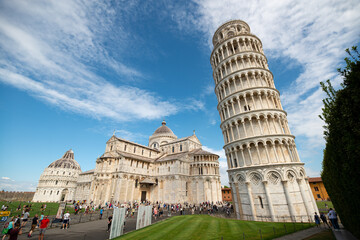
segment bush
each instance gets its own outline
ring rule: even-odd
[[[356,236],[360,239],[360,228],[358,228],[358,217],[360,214],[360,208],[357,206],[360,201],[360,176],[359,172],[360,164],[360,61],[359,63],[360,56],[356,47],[352,47],[352,51],[346,50],[350,57],[345,59],[346,63],[346,67],[338,70],[344,81],[341,85],[342,89],[335,91],[328,79],[326,83],[321,83],[323,90],[327,93],[328,97],[323,100],[324,103],[323,114],[319,117],[325,121],[325,129],[324,133],[326,141],[326,146],[324,152],[322,179],[329,195],[336,210],[339,215],[344,226]]]

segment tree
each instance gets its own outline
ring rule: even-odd
[[[360,118],[360,55],[356,47],[352,47],[352,51],[345,49],[350,57],[345,58],[346,66],[344,69],[337,69],[343,79],[340,90],[334,89],[329,80],[320,83],[323,90],[328,96],[323,100],[324,106],[320,117],[325,123],[324,130],[324,136],[326,143],[323,162],[322,179],[335,208],[340,217],[342,224],[357,237],[360,238],[360,229],[358,226],[358,216],[360,216]]]

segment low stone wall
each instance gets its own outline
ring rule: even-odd
[[[6,191],[0,191],[0,201],[30,201],[32,200],[35,193],[36,192],[24,192]]]

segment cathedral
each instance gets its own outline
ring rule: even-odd
[[[172,203],[198,203],[207,201],[214,202],[221,201],[221,188],[218,155],[202,150],[202,146],[195,134],[179,139],[163,121],[161,126],[150,136],[148,146],[141,145],[118,137],[114,135],[107,141],[104,154],[96,160],[95,169],[82,172],[80,165],[74,160],[74,153],[71,149],[65,153],[63,157],[50,164],[44,171],[40,177],[39,183],[32,201],[39,202],[53,202],[79,200],[94,201],[95,204],[102,204],[106,202],[121,203],[132,201],[144,201]]]

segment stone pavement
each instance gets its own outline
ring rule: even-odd
[[[333,233],[336,239],[339,240],[357,240],[357,238],[350,233],[350,232],[343,228],[342,228],[338,231],[333,230]]]
[[[301,240],[316,234],[320,232],[328,230],[326,228],[318,227],[313,227],[311,228],[310,228],[303,230],[290,234],[277,238],[274,239],[276,240]]]
[[[103,218],[102,220],[99,220],[82,223],[78,223],[70,225],[69,229],[60,229],[60,227],[52,228],[47,228],[45,235],[45,240],[98,240],[104,240],[109,238],[109,232],[107,232],[107,218]],[[126,219],[124,233],[136,230],[136,216],[127,218]],[[27,235],[30,228],[29,223],[25,228],[23,234],[19,236],[18,240],[33,239],[38,239],[39,233],[39,229],[35,230],[32,238],[28,238]],[[152,218],[152,223],[154,223],[163,220],[169,217],[165,215],[162,217],[156,219]],[[179,214],[174,214],[171,216],[178,215]]]
[[[109,235],[107,231],[107,219],[103,219],[95,221],[88,222],[71,225],[69,229],[52,228],[46,230],[44,239],[49,240],[65,240],[63,239],[70,240],[103,240],[108,239]],[[39,229],[35,230],[31,239],[26,236],[28,231],[25,226],[26,232],[19,236],[18,240],[33,239],[38,239],[39,233]]]
[[[322,227],[314,227],[304,230],[300,231],[281,237],[274,239],[277,240],[301,240],[307,238],[323,231],[327,231],[329,228],[323,225],[320,226]],[[342,227],[339,231],[335,231],[333,228],[332,231],[334,235],[337,240],[359,240],[353,236],[350,232],[345,229],[340,225]]]

